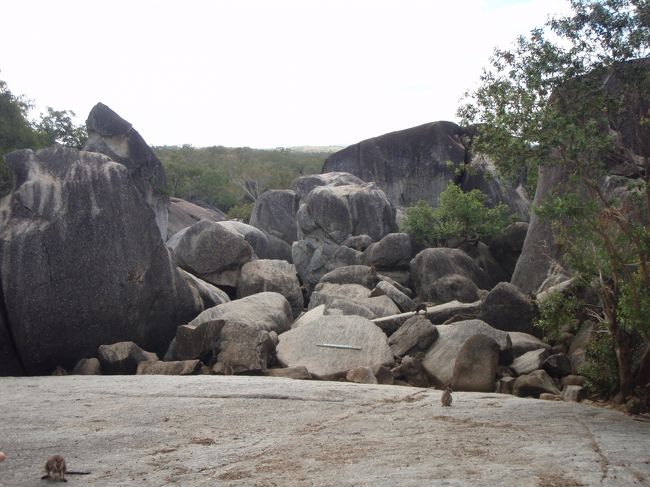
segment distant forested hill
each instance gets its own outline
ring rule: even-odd
[[[181,146],[162,146],[153,148],[165,167],[169,194],[186,200],[208,204],[226,212],[238,205],[249,202],[266,189],[287,189],[293,179],[302,174],[319,173],[326,157],[339,147],[325,147],[319,150],[315,147],[263,149],[239,148],[229,148],[221,146],[198,148],[188,145]]]

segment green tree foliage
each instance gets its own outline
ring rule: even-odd
[[[237,220],[241,221],[245,223],[249,223],[252,213],[254,207],[254,203],[251,202],[247,203],[241,203],[231,207],[226,216],[230,219]]]
[[[72,119],[76,114],[72,111],[65,110],[59,111],[47,106],[47,115],[41,114],[40,119],[35,125],[35,129],[41,140],[41,145],[46,146],[52,145],[56,143],[69,147],[80,149],[83,147],[87,139],[87,133],[85,127],[75,125]]]
[[[0,195],[4,194],[10,189],[11,179],[9,170],[2,158],[3,155],[13,150],[30,147],[34,146],[38,144],[38,138],[27,117],[31,105],[22,97],[18,97],[12,94],[5,82],[0,80]]]
[[[503,230],[509,222],[507,206],[500,204],[493,208],[488,208],[485,204],[485,196],[481,191],[476,189],[466,193],[461,190],[457,185],[450,183],[446,189],[440,195],[438,208],[433,208],[422,200],[406,210],[405,227],[406,231],[420,243],[427,246],[446,246],[452,239],[458,244],[467,241],[476,241],[496,234]]]
[[[650,106],[650,70],[645,62],[631,62],[650,53],[650,2],[646,0],[571,0],[572,15],[549,20],[545,25],[518,39],[512,49],[496,50],[481,78],[481,85],[459,111],[466,122],[480,126],[475,148],[492,156],[503,174],[517,174],[524,165],[534,172],[539,164],[555,164],[566,176],[567,182],[536,212],[552,225],[557,244],[561,247],[565,261],[596,293],[600,300],[599,318],[608,332],[616,351],[618,374],[618,399],[623,399],[632,392],[634,381],[632,359],[635,349],[648,341],[650,300],[650,270],[647,263],[650,250],[650,228],[647,221],[650,210]],[[603,182],[609,168],[621,162],[636,168],[641,177],[615,193],[603,191]],[[605,87],[605,82],[613,76],[617,83]],[[595,361],[606,354],[593,354]]]
[[[287,189],[292,180],[302,174],[319,173],[328,153],[318,152],[300,152],[285,148],[262,150],[247,148],[229,148],[218,146],[203,148],[195,148],[189,145],[154,147],[165,168],[167,176],[169,195],[214,206],[226,212],[232,207],[241,203],[252,202],[263,192],[269,189]]]
[[[74,112],[65,110],[57,111],[48,106],[46,115],[41,114],[40,120],[34,122],[29,119],[29,112],[32,107],[31,103],[22,96],[16,96],[8,88],[6,82],[0,80],[0,196],[10,191],[11,179],[10,172],[3,159],[3,155],[14,150],[28,148],[36,149],[52,145],[56,143],[76,148],[81,148],[87,138],[85,128],[75,125],[72,120]]]

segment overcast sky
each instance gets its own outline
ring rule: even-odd
[[[134,125],[150,145],[169,145],[274,147],[304,145],[348,145],[367,138],[437,120],[454,120],[461,95],[475,84],[494,47],[509,45],[515,37],[543,23],[549,14],[568,10],[565,0],[109,0],[3,0],[0,33],[0,75],[14,94],[24,94],[39,105],[75,111],[81,124],[94,104],[102,101]]]

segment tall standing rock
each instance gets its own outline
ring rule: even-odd
[[[127,168],[101,154],[56,147],[38,151],[24,150],[11,153],[4,158],[14,174],[14,190],[0,203],[0,274],[6,314],[17,351],[28,374],[49,373],[57,365],[72,367],[80,358],[93,355],[99,345],[131,340],[149,351],[163,352],[174,335],[177,326],[190,320],[203,309],[199,293],[180,274],[173,264],[161,238],[154,216]]]
[[[114,161],[122,164],[128,168],[136,186],[154,212],[161,237],[167,240],[168,213],[169,199],[166,193],[166,179],[163,165],[138,132],[134,129],[130,123],[123,119],[106,105],[99,103],[91,110],[86,123],[89,138],[83,150],[105,154]]]
[[[297,213],[298,235],[300,239],[292,244],[292,258],[300,277],[309,292],[325,274],[339,267],[361,264],[363,254],[343,244],[352,236],[367,235],[375,241],[396,230],[395,210],[383,191],[373,184],[359,183],[349,183],[359,179],[345,173],[331,173],[318,176],[298,178],[293,184],[299,194],[309,191],[305,196],[301,197],[301,204]]]

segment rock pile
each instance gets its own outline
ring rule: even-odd
[[[13,190],[0,204],[0,375],[57,373],[90,374],[260,374],[307,379],[347,380],[351,382],[443,387],[450,383],[455,390],[504,392],[538,397],[544,394],[576,401],[583,396],[581,377],[575,375],[591,336],[589,329],[553,348],[535,336],[536,304],[529,296],[507,281],[522,245],[527,223],[516,223],[489,243],[466,243],[460,248],[419,248],[397,227],[394,199],[405,199],[394,178],[369,183],[350,173],[333,172],[296,178],[289,190],[269,191],[257,200],[249,226],[177,202],[168,226],[163,167],[138,133],[108,107],[97,105],[87,122],[91,136],[85,151],[59,148],[11,153],[6,159],[16,178]],[[463,134],[447,123],[422,129],[443,135],[454,131],[449,152],[458,164],[465,164]],[[496,200],[512,194],[495,182],[491,194]],[[478,181],[466,176],[464,184],[484,187]],[[438,187],[450,177],[442,170]],[[344,160],[340,153],[327,164]]]

